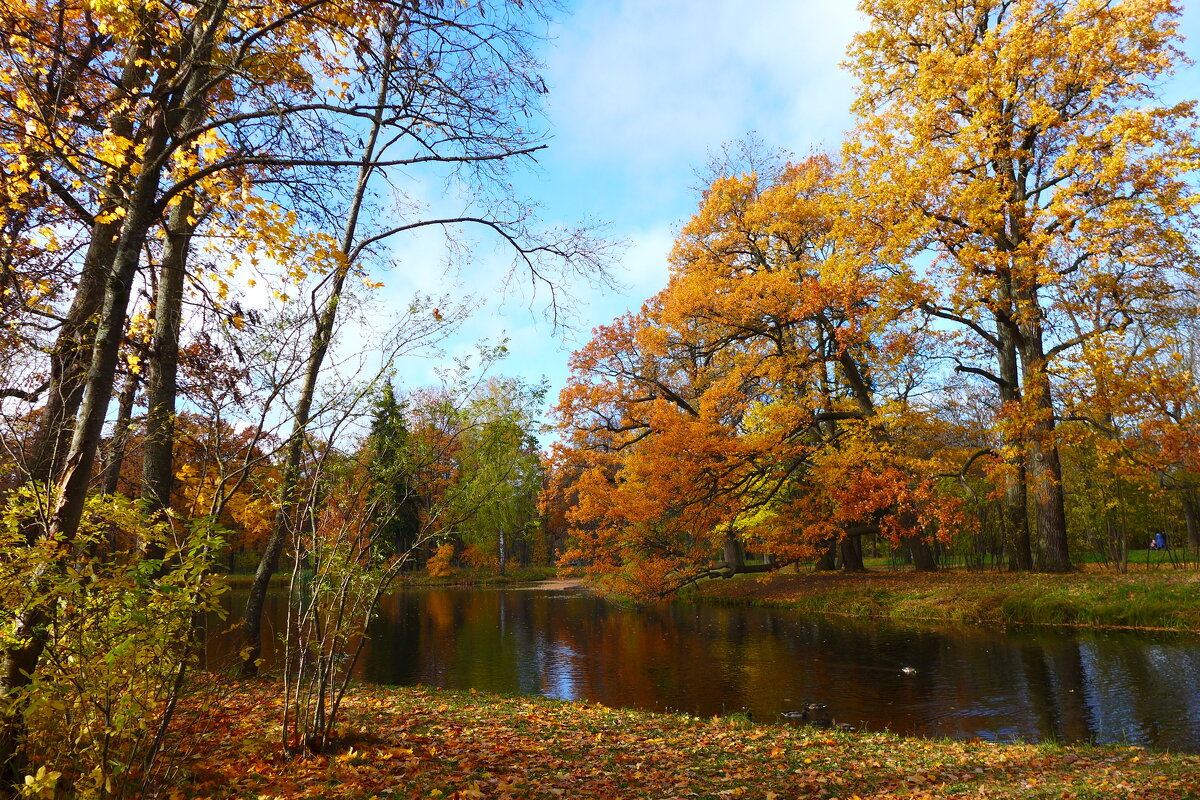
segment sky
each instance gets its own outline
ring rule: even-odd
[[[395,268],[384,277],[383,304],[403,306],[413,292],[472,291],[483,303],[445,346],[447,356],[466,353],[477,340],[507,337],[509,355],[493,372],[549,382],[552,403],[566,380],[568,354],[588,340],[591,330],[640,305],[667,284],[667,257],[677,231],[698,207],[698,175],[721,145],[753,133],[768,146],[802,155],[813,150],[836,151],[850,126],[854,79],[838,66],[861,20],[851,0],[760,0],[749,15],[739,0],[573,0],[551,26],[542,55],[546,68],[549,145],[528,173],[518,176],[517,190],[538,203],[545,224],[571,226],[584,219],[606,224],[605,235],[627,248],[611,270],[623,292],[571,285],[576,301],[557,327],[545,317],[546,292],[531,292],[528,281],[515,280],[504,291],[499,281],[511,261],[485,243],[454,275],[445,273],[442,240],[432,233],[394,243]],[[434,369],[447,358],[426,356],[397,362],[400,383],[409,388],[435,383]],[[1165,97],[1182,99],[1200,96],[1200,68],[1184,68],[1164,90]],[[1184,3],[1185,49],[1194,61],[1200,57],[1200,2]]]

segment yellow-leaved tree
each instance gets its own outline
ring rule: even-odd
[[[925,310],[960,327],[974,358],[964,355],[959,370],[985,378],[998,388],[996,427],[1012,483],[1027,483],[1039,539],[1040,568],[1051,572],[1071,569],[1057,431],[1061,410],[1054,383],[1063,356],[1090,347],[1118,346],[1133,320],[1152,322],[1181,270],[1194,262],[1187,231],[1194,223],[1195,200],[1186,180],[1197,164],[1194,103],[1162,104],[1155,87],[1183,57],[1177,48],[1179,4],[1163,0],[861,0],[868,27],[851,45],[849,66],[861,83],[855,106],[860,122],[849,151],[874,206],[904,235],[935,254],[930,271],[944,291]],[[1022,486],[1013,486],[1009,506],[1014,525],[1024,524]]]

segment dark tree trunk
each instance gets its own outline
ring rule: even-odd
[[[848,534],[840,540],[843,570],[847,572],[862,572],[866,570],[862,555],[861,535]]]
[[[937,562],[933,550],[925,540],[919,536],[912,536],[903,538],[903,543],[910,555],[916,572],[932,572],[937,570]]]
[[[169,506],[173,485],[173,449],[176,408],[179,338],[182,315],[182,298],[191,238],[197,224],[191,220],[195,205],[192,193],[186,193],[171,211],[167,226],[167,238],[161,265],[155,301],[155,320],[153,346],[147,391],[147,409],[145,442],[143,454],[141,494],[149,513],[157,515]]]
[[[725,564],[735,572],[744,570],[745,566],[745,552],[741,541],[733,534],[727,534],[723,546],[723,555]]]
[[[815,562],[814,569],[817,571],[833,571],[837,569],[837,541],[830,539],[827,544],[819,559]]]
[[[50,356],[50,378],[46,399],[33,440],[28,468],[29,478],[38,483],[47,484],[61,471],[72,433],[72,425],[82,397],[87,366],[95,340],[96,321],[104,296],[104,282],[115,253],[116,239],[120,231],[119,222],[95,223],[90,244],[84,261],[75,295]]]
[[[1009,459],[1005,483],[1003,524],[1006,543],[1012,558],[1011,569],[1019,571],[1029,571],[1034,568],[1028,514],[1027,476],[1023,457],[1021,453],[1023,443],[1012,434],[1006,433],[1004,445],[1017,454]],[[1015,335],[1011,328],[999,319],[997,325],[999,347],[997,351],[999,375],[1002,382],[998,388],[1002,405],[1016,413],[1020,404],[1020,377]]]
[[[1055,438],[1055,427],[1049,377],[1042,370],[1043,361],[1038,355],[1030,354],[1027,361],[1026,401],[1038,415],[1028,444],[1027,455],[1028,472],[1034,511],[1042,547],[1042,570],[1049,572],[1066,572],[1072,569],[1069,551],[1061,464]]]
[[[1182,505],[1187,534],[1188,545],[1192,548],[1200,548],[1200,493],[1195,487],[1185,487],[1182,492]]]
[[[50,619],[41,608],[34,608],[20,615],[13,625],[17,632],[12,645],[4,651],[0,675],[5,695],[3,708],[0,712],[0,797],[16,796],[7,794],[11,788],[20,785],[24,774],[23,764],[20,759],[26,731],[24,720],[25,703],[13,701],[12,694],[28,686],[35,671],[44,646],[43,632]]]
[[[1048,572],[1066,572],[1071,570],[1061,464],[1056,439],[1055,410],[1043,341],[1043,325],[1035,286],[1018,295],[1019,309],[1028,320],[1020,325],[1021,340],[1019,349],[1022,373],[1022,411],[1033,418],[1028,421],[1029,433],[1026,443],[1026,461],[1029,485],[1042,552],[1041,569]]]
[[[97,320],[104,300],[106,279],[114,262],[124,223],[114,212],[120,204],[114,200],[105,200],[100,203],[72,302],[50,355],[50,370],[47,400],[33,438],[28,476],[36,483],[48,484],[61,474],[73,431],[73,424],[82,400],[89,361],[94,349]],[[124,101],[142,88],[147,76],[146,60],[150,47],[149,41],[143,41],[128,59],[110,101]],[[132,181],[131,170],[114,170],[106,186],[108,198],[119,198],[126,194]],[[134,120],[116,113],[110,121],[113,132],[130,140],[135,137]]]

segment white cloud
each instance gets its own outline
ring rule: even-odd
[[[850,3],[782,2],[757,5],[750,14],[734,0],[640,2],[620,0],[611,3],[585,2],[552,27],[553,42],[546,53],[552,139],[537,174],[517,181],[518,190],[541,202],[547,224],[569,224],[586,217],[612,221],[612,236],[630,245],[613,275],[627,288],[623,293],[577,285],[569,288],[576,299],[563,337],[543,315],[548,294],[517,276],[506,292],[500,286],[512,258],[481,237],[461,271],[447,273],[443,232],[431,229],[396,239],[389,252],[396,265],[384,275],[383,306],[399,306],[417,292],[436,295],[448,291],[478,295],[483,305],[446,345],[446,360],[468,352],[478,340],[508,337],[510,355],[496,370],[532,381],[548,376],[552,402],[567,377],[567,355],[589,338],[592,329],[641,304],[666,285],[668,256],[677,227],[696,208],[695,173],[721,144],[756,130],[770,146],[803,151],[815,146],[835,147],[848,123],[850,80],[837,67],[857,19]],[[409,358],[399,368],[409,386],[431,383],[438,360]],[[437,190],[414,188],[430,209],[441,203]]]
[[[772,145],[800,149],[818,145],[835,146],[847,124],[852,81],[838,66],[859,18],[852,4],[815,1],[759,3],[750,8],[736,0],[660,0],[654,3],[621,0],[615,3],[585,3],[555,28],[556,42],[548,56],[551,114],[557,142],[578,157],[657,172],[665,161],[694,164],[704,159],[706,150],[757,128]]]

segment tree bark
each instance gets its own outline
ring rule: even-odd
[[[745,569],[745,552],[741,542],[734,533],[727,533],[723,545],[723,556],[725,564],[735,572]]]
[[[105,279],[114,261],[123,226],[122,220],[114,214],[120,203],[114,199],[123,196],[130,187],[132,173],[128,167],[113,172],[106,184],[106,198],[99,205],[73,300],[50,355],[50,370],[47,400],[34,436],[28,472],[34,483],[48,484],[62,471],[72,434],[72,426],[82,400],[88,364],[94,347],[97,320],[105,295]],[[126,101],[143,87],[147,76],[146,59],[150,51],[148,36],[129,54],[119,82],[109,101]],[[126,116],[114,115],[109,122],[114,133],[131,140],[135,137],[134,121]]]
[[[1036,522],[1042,546],[1042,558],[1041,569],[1048,572],[1066,572],[1072,569],[1069,553],[1061,463],[1055,437],[1054,409],[1049,377],[1046,372],[1040,325],[1037,330],[1026,334],[1022,355],[1025,413],[1034,415],[1027,450],[1028,473]]]
[[[814,566],[815,571],[834,571],[837,567],[837,541],[831,539]]]
[[[31,481],[47,485],[61,471],[72,433],[72,425],[82,397],[87,364],[93,348],[97,318],[104,296],[105,276],[112,263],[120,227],[116,222],[94,224],[90,244],[83,263],[76,292],[50,355],[50,377],[46,398],[33,439],[27,470]]]
[[[110,495],[117,494],[129,434],[133,407],[137,390],[140,384],[140,373],[130,372],[126,378],[119,400],[118,411],[109,445],[109,450],[103,476],[103,493]]]
[[[1186,528],[1189,547],[1200,549],[1200,493],[1195,487],[1184,487],[1182,494],[1182,505]]]
[[[863,561],[860,534],[847,533],[840,542],[843,570],[847,572],[863,572],[867,570]]]
[[[28,686],[35,671],[45,644],[43,637],[49,618],[42,607],[35,607],[19,615],[15,622],[15,645],[5,649],[0,670],[0,678],[3,682],[4,711],[0,721],[0,797],[8,797],[10,789],[20,784],[24,770],[19,757],[25,734],[24,714],[25,702],[15,694]]]
[[[180,329],[182,316],[182,298],[191,239],[197,224],[191,220],[195,205],[194,196],[189,191],[171,211],[168,219],[166,244],[163,254],[155,302],[155,320],[153,346],[147,390],[147,415],[142,467],[141,497],[147,504],[147,512],[156,516],[169,506],[173,483],[173,453]]]
[[[1007,460],[1009,466],[1005,484],[1003,521],[1006,541],[1012,558],[1010,568],[1016,571],[1030,571],[1034,568],[1028,514],[1027,476],[1024,459],[1021,454],[1023,442],[1010,431],[1005,431],[1004,445],[1017,454]],[[1002,405],[1015,411],[1021,406],[1020,377],[1015,332],[1005,320],[997,317],[997,338],[1000,346],[997,350],[999,376],[1002,382],[999,387],[999,394]]]
[[[909,552],[916,572],[933,572],[937,570],[937,562],[934,554],[928,543],[918,536],[903,538],[903,543]]]

